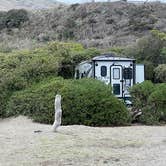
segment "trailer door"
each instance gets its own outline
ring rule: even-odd
[[[113,94],[117,96],[118,97],[123,97],[123,85],[122,70],[122,66],[118,65],[114,66],[111,66],[111,71],[110,69],[111,75],[110,73],[111,77],[110,75],[110,80],[113,90]]]

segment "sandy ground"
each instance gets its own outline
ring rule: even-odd
[[[24,117],[20,117],[3,120],[0,120],[0,166],[49,166],[98,166],[166,166],[166,126],[159,126],[155,127],[141,126],[124,127],[112,128],[97,128],[82,126],[62,126],[57,133],[52,133],[50,125],[45,125],[34,123],[30,120]],[[40,130],[43,132],[33,132]]]

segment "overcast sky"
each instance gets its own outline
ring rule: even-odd
[[[66,3],[71,3],[69,4],[76,3],[80,3],[89,2],[93,0],[58,0],[58,1]],[[96,2],[103,1],[109,1],[107,0],[95,0]],[[148,0],[149,2],[152,1],[158,1],[156,0]],[[166,0],[161,0],[162,2],[166,2]],[[142,0],[134,0],[137,1],[144,1]],[[117,1],[115,0],[109,0],[112,1]],[[130,1],[135,1],[133,0],[127,0]],[[145,1],[147,0],[143,0]]]

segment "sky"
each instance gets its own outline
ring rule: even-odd
[[[58,1],[71,4],[76,3],[82,3],[86,2],[90,2],[93,0],[58,0]],[[147,1],[145,0],[127,0],[130,1]],[[96,2],[103,1],[109,1],[107,0],[95,0]],[[158,1],[156,0],[148,0],[149,2],[152,1],[150,2],[154,1]],[[161,0],[162,2],[166,2],[166,0]],[[117,1],[115,0],[109,0],[112,1]]]

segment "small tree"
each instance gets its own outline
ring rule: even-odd
[[[5,21],[6,23],[6,27],[9,28],[18,28],[22,25],[21,24],[29,20],[28,13],[26,10],[23,9],[19,10],[13,9],[9,11],[8,11],[6,15]]]
[[[159,65],[159,66],[155,68],[154,73],[155,71],[155,81],[158,82],[165,82],[166,84],[166,64],[163,64]]]
[[[146,67],[145,69],[145,73],[146,79],[152,80],[153,81],[155,80],[154,75],[154,68],[158,66],[159,64],[163,64],[166,63],[166,48],[165,50],[166,42],[166,33],[158,31],[159,30],[152,30],[150,35],[142,38],[138,40],[138,42],[133,46],[126,49],[126,53],[125,53],[127,56],[134,57],[137,61],[138,62],[144,63]]]

